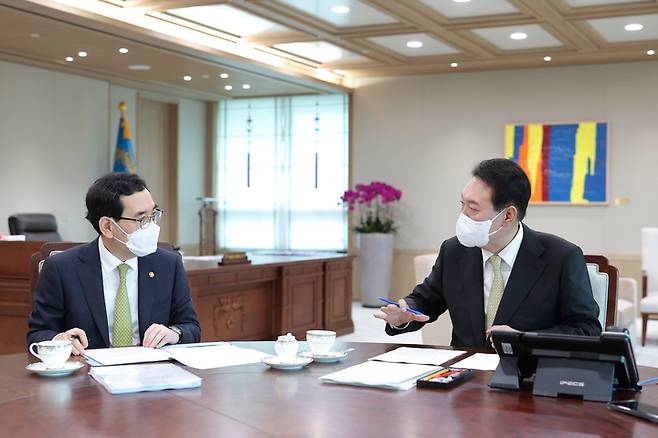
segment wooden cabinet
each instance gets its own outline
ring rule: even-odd
[[[28,317],[32,307],[32,297],[30,289],[30,259],[32,254],[38,251],[44,242],[33,241],[29,242],[0,242],[0,354],[13,353],[22,353],[26,351],[26,337],[28,329]]]
[[[192,299],[200,321],[202,341],[231,340],[273,340],[279,335],[291,332],[299,339],[304,339],[306,330],[322,328],[335,331],[340,335],[353,332],[351,316],[352,286],[352,257],[340,254],[309,256],[251,256],[252,264],[217,266],[208,269],[197,263],[185,261]],[[32,254],[38,252],[43,242],[0,242],[0,354],[24,352],[26,348],[27,321],[32,305],[30,281],[30,259]]]
[[[191,263],[186,268],[190,282],[192,298],[199,317],[203,341],[226,340],[271,340],[282,334],[289,332],[304,340],[306,330],[323,328],[336,331],[339,335],[354,332],[351,317],[352,285],[352,256],[306,257],[266,257],[253,256],[253,264],[226,266],[209,269],[195,269]]]

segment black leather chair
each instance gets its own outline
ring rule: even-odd
[[[25,214],[16,214],[9,217],[8,222],[10,234],[15,235],[25,235],[27,241],[63,241],[60,235],[57,231],[57,223],[55,217],[51,214],[29,213]]]

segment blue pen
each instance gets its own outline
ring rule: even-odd
[[[658,385],[658,377],[654,377],[656,378],[651,378],[643,381],[639,381],[637,384],[640,386],[646,385],[650,383],[656,382]]]
[[[399,304],[386,298],[382,297],[378,297],[379,299],[380,300],[386,303],[394,305],[400,308]],[[425,316],[423,313],[414,309],[407,307],[406,310],[407,311],[412,314],[421,316]]]

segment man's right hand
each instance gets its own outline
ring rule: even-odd
[[[425,315],[416,315],[406,311],[407,307],[407,303],[404,299],[400,299],[398,303],[400,307],[390,304],[386,306],[382,306],[374,315],[375,317],[383,320],[393,327],[398,327],[412,321],[425,322],[429,320],[429,316]]]
[[[88,340],[86,334],[83,329],[77,328],[73,328],[66,331],[55,336],[52,340],[67,340],[72,342],[72,355],[79,355],[83,353],[84,349],[86,349],[88,345]]]

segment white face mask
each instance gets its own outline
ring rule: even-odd
[[[467,247],[478,247],[482,248],[488,244],[490,236],[501,230],[503,226],[502,226],[493,232],[489,232],[493,221],[505,211],[503,208],[494,218],[482,221],[476,221],[467,216],[463,213],[460,214],[456,224],[456,236],[461,244]]]
[[[125,245],[132,253],[138,257],[143,257],[154,253],[157,249],[157,245],[159,237],[160,228],[158,224],[151,223],[145,228],[138,229],[132,233],[128,234],[113,220],[112,221],[127,237],[127,241],[123,242],[115,237],[114,238]]]

